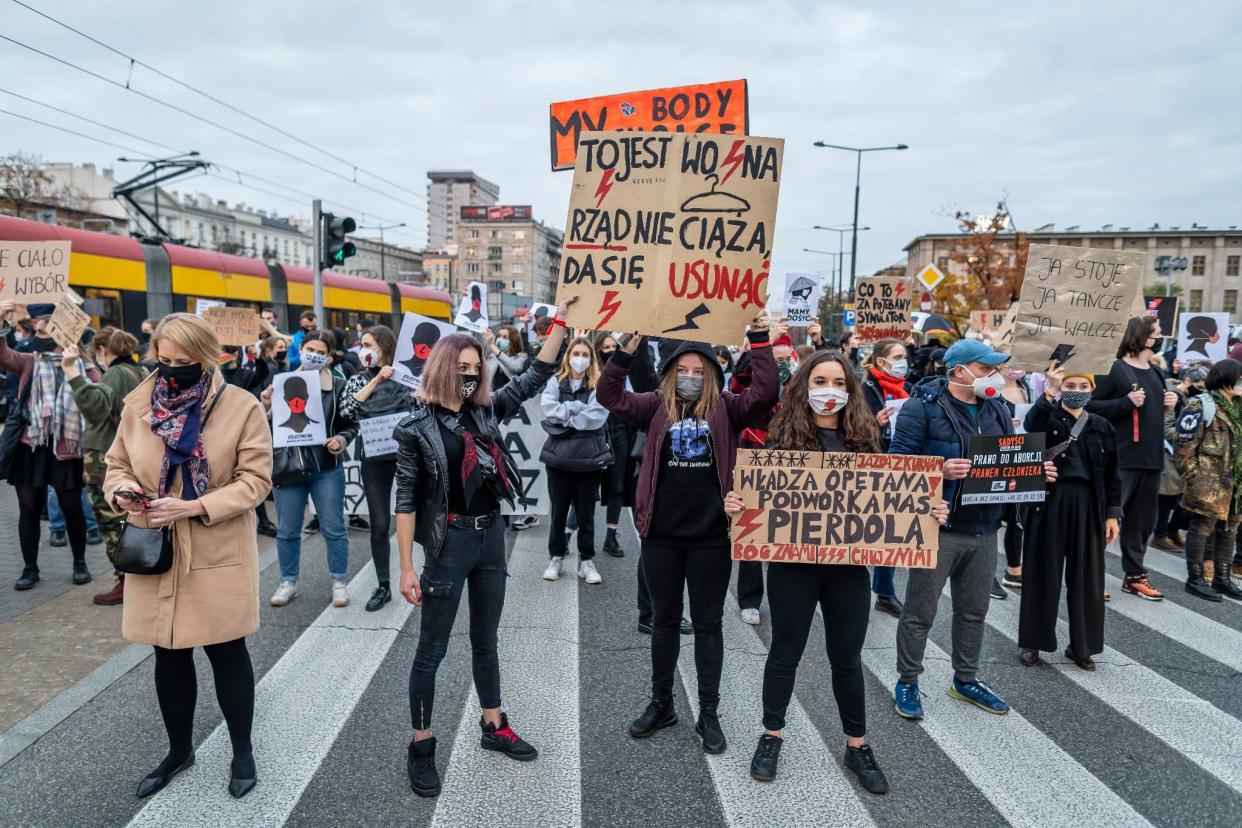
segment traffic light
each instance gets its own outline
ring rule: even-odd
[[[345,264],[344,260],[357,254],[355,245],[346,238],[347,234],[352,233],[356,228],[356,223],[354,219],[349,217],[337,217],[331,213],[323,213],[323,242],[322,259],[324,266],[329,268]]]

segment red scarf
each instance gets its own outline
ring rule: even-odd
[[[872,377],[881,388],[885,400],[892,399],[907,399],[909,395],[905,388],[905,382],[904,378],[893,377],[873,366],[869,369]]]

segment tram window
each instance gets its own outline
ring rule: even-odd
[[[119,290],[92,288],[82,288],[84,302],[82,307],[91,317],[90,325],[97,329],[109,325],[123,329],[124,323],[122,308],[121,295]]]

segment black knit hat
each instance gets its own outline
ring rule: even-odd
[[[717,361],[713,348],[708,343],[692,341],[666,340],[661,343],[658,373],[662,378],[668,368],[675,365],[680,356],[687,353],[696,353],[702,356],[708,365],[712,366],[716,371],[719,384],[723,389],[724,377],[723,370]],[[676,343],[670,348],[663,347],[671,343]]]

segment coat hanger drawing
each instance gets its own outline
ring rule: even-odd
[[[737,213],[738,215],[751,209],[751,204],[745,199],[730,193],[717,191],[716,187],[719,180],[718,176],[710,173],[705,179],[711,183],[711,188],[709,192],[696,194],[687,198],[680,207],[683,212]]]

